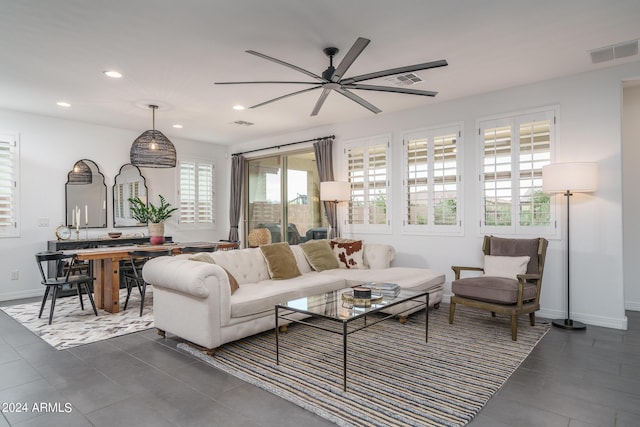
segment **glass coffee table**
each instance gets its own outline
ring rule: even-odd
[[[347,338],[350,334],[396,316],[417,308],[425,307],[425,342],[428,342],[428,327],[429,293],[425,291],[418,291],[402,289],[396,297],[372,295],[372,299],[353,299],[353,288],[347,288],[283,302],[275,306],[276,362],[279,366],[279,349],[280,321],[285,320],[292,323],[298,323],[333,333],[341,334],[343,338],[343,388],[346,392],[347,376]],[[382,313],[382,310],[407,302],[408,307],[399,313],[391,314]],[[311,323],[310,319],[317,319]]]

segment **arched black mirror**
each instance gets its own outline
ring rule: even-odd
[[[145,177],[141,173],[140,169],[136,166],[131,164],[124,164],[115,178],[113,189],[113,223],[114,227],[133,227],[147,224],[139,224],[137,220],[132,217],[130,206],[128,199],[138,197],[145,203],[148,203],[148,194]]]
[[[107,221],[106,196],[106,188],[105,179],[95,162],[87,159],[83,159],[76,162],[69,173],[65,188],[66,225],[75,228],[105,228]]]

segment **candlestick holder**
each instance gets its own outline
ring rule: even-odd
[[[75,231],[76,235],[76,240],[80,240],[79,236],[80,234],[80,230],[78,226]]]
[[[88,222],[85,222],[85,239],[89,240],[88,233]]]

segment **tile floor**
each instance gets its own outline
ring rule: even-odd
[[[332,424],[292,404],[198,361],[177,349],[175,338],[162,339],[150,330],[58,352],[0,311],[0,403],[3,407],[0,426],[181,426],[327,426]],[[502,388],[468,426],[475,427],[531,426],[568,427],[616,426],[640,426],[640,312],[628,312],[629,331],[621,331],[589,326],[586,332],[574,332],[552,329]],[[33,407],[41,402],[49,405]]]

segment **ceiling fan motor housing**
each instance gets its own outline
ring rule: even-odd
[[[322,78],[326,80],[331,80],[335,71],[335,67],[333,65],[333,56],[335,56],[339,51],[339,49],[334,47],[328,47],[322,50],[330,59],[330,64],[328,68],[322,73]]]

